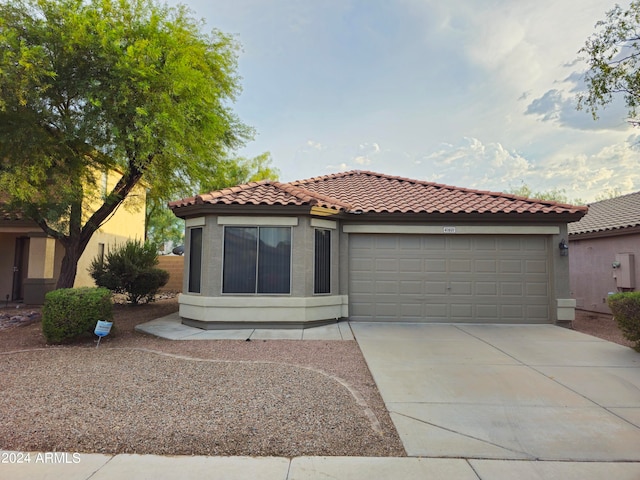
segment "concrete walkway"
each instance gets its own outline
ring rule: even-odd
[[[322,457],[178,457],[146,455],[52,454],[30,453],[26,464],[24,452],[0,452],[0,478],[39,480],[61,478],[73,480],[138,479],[208,479],[305,480],[325,478],[357,480],[396,479],[465,480],[584,480],[640,480],[640,355],[628,348],[555,326],[439,325],[353,323],[342,323],[301,331],[202,331],[181,325],[175,315],[140,326],[139,330],[174,339],[250,338],[351,339],[352,328],[409,456],[405,458]]]
[[[224,339],[235,340],[279,340],[283,339],[294,340],[355,340],[348,322],[344,321],[322,326],[304,329],[266,329],[205,330],[182,324],[178,312],[170,315],[135,326],[137,331],[172,340],[220,340]]]

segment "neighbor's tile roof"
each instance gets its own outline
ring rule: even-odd
[[[263,181],[238,186],[169,203],[171,208],[202,204],[275,205],[316,205],[351,212],[376,213],[574,213],[586,212],[586,208],[546,201],[533,200],[507,194],[467,189],[365,171],[356,170],[286,183]]]
[[[589,205],[589,212],[579,221],[568,224],[569,234],[572,235],[596,232],[619,230],[624,228],[640,226],[640,192],[634,193],[593,203]]]
[[[17,211],[9,210],[5,203],[0,203],[0,220],[7,221],[13,221],[22,220],[23,216],[21,212]]]

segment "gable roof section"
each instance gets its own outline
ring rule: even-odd
[[[348,211],[351,206],[337,199],[303,189],[290,184],[265,180],[258,182],[254,182],[207,193],[168,203],[171,208],[177,208],[186,206],[207,204],[216,205],[293,205],[297,206],[308,205],[316,205],[322,207]]]
[[[285,183],[267,181],[255,182],[192,197],[169,203],[172,209],[188,206],[209,204],[216,205],[315,205],[350,213],[402,213],[406,214],[425,213],[435,214],[458,213],[485,213],[584,214],[587,208],[548,201],[533,200],[507,194],[467,189],[365,171],[356,170]]]
[[[614,198],[593,203],[589,205],[589,212],[579,221],[568,224],[569,235],[575,235],[602,232],[614,232],[635,227],[640,227],[640,192],[635,192],[630,194]]]

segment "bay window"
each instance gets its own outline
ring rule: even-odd
[[[289,294],[291,289],[291,227],[270,227],[265,226],[245,227],[226,226],[224,232],[223,285],[222,293],[267,294]]]

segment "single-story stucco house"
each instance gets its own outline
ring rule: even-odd
[[[258,325],[285,327],[309,326],[345,318],[356,321],[551,323],[573,320],[575,301],[570,295],[568,258],[566,254],[567,223],[579,220],[588,208],[443,185],[364,171],[352,171],[285,183],[270,181],[254,182],[169,203],[175,215],[186,220],[184,283],[179,312],[184,323],[204,328],[254,327]]]
[[[579,309],[604,313],[611,313],[606,301],[608,294],[614,292],[635,290],[640,286],[635,276],[640,274],[640,191],[630,194],[589,204],[589,212],[578,222],[570,223],[568,227],[569,231],[571,282],[571,289]]]

